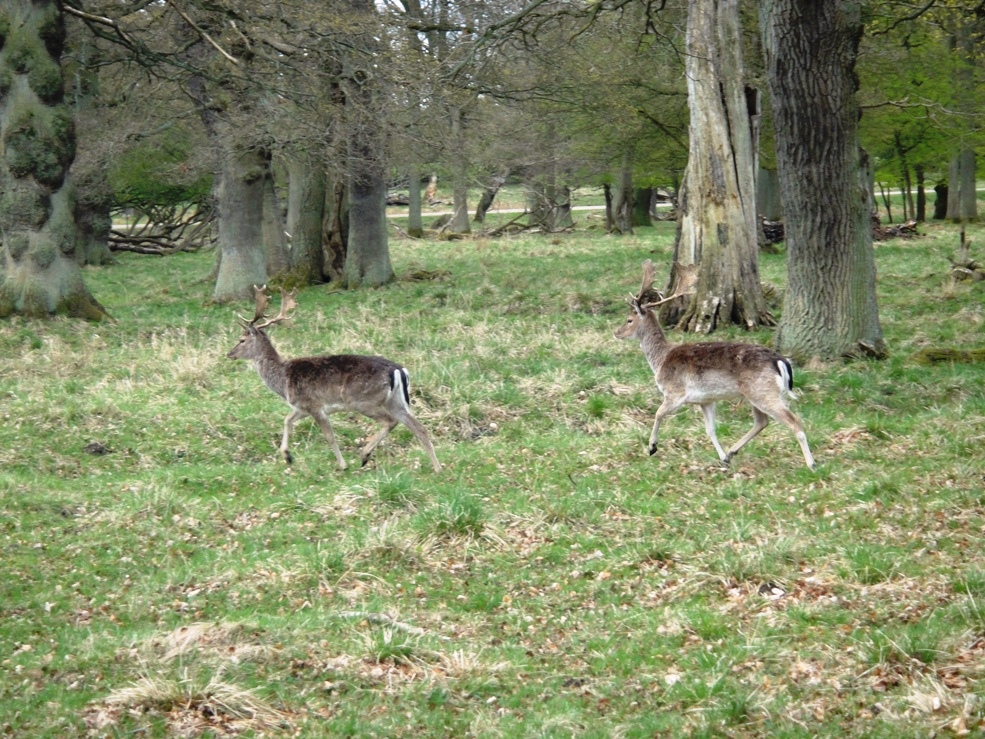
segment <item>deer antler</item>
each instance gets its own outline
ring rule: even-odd
[[[264,318],[270,299],[266,292],[266,285],[262,286],[253,285],[255,300],[255,310],[253,319],[249,323],[254,326],[260,319]]]
[[[270,299],[266,292],[266,286],[260,287],[254,286],[256,305],[255,315],[250,324],[259,329],[265,328],[269,326],[293,318],[288,314],[299,306],[296,299],[297,292],[296,288],[289,293],[281,287],[281,303],[279,311],[275,317],[268,319],[261,323],[256,323],[264,318],[266,310],[269,305]]]
[[[679,263],[675,263],[676,273],[676,289],[673,294],[668,297],[664,297],[661,291],[652,289],[655,278],[655,265],[648,259],[643,262],[643,280],[640,291],[637,296],[632,297],[630,302],[634,304],[641,309],[649,309],[671,301],[680,297],[694,293],[697,280],[697,265],[684,265]],[[645,300],[655,294],[659,299],[655,301]]]

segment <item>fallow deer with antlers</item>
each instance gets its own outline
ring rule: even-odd
[[[382,423],[384,427],[370,439],[361,452],[362,465],[366,464],[375,448],[400,422],[408,427],[425,449],[435,472],[442,470],[426,430],[410,411],[408,374],[406,368],[383,357],[345,354],[285,359],[280,356],[263,329],[291,318],[290,312],[297,307],[296,290],[287,293],[283,289],[280,310],[275,317],[266,319],[266,311],[270,300],[265,288],[255,287],[255,314],[251,321],[242,320],[243,332],[238,342],[228,354],[229,359],[250,359],[266,386],[284,399],[292,409],[285,419],[280,451],[289,465],[293,460],[288,444],[292,427],[299,420],[309,415],[318,423],[330,445],[341,469],[347,468],[329,419],[329,414],[339,411],[356,412]]]
[[[791,363],[779,354],[763,346],[732,342],[707,342],[684,344],[671,344],[661,329],[655,307],[680,295],[680,291],[669,298],[650,301],[656,270],[651,260],[643,262],[643,282],[640,292],[629,300],[631,309],[628,319],[615,333],[616,338],[638,340],[655,377],[656,385],[663,395],[663,401],[656,412],[648,447],[649,455],[655,454],[661,420],[688,404],[698,405],[703,413],[706,432],[714,446],[722,463],[727,465],[736,453],[767,426],[771,417],[783,423],[795,434],[809,469],[816,468],[800,418],[787,408],[787,398],[793,398],[793,373]],[[717,401],[744,397],[753,408],[754,426],[727,453],[717,439],[715,427],[715,405]]]

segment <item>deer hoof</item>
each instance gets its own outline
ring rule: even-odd
[[[285,460],[288,465],[293,464],[293,458],[292,454],[288,451],[287,450],[284,454]]]
[[[656,444],[653,444],[648,447],[648,452],[649,456],[653,456],[656,452],[657,448]]]

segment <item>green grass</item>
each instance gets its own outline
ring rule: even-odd
[[[985,728],[985,453],[985,369],[980,365],[919,365],[912,357],[924,347],[985,347],[983,284],[949,283],[946,269],[958,242],[953,226],[923,225],[924,237],[876,245],[881,319],[892,356],[884,361],[797,367],[798,403],[820,469],[812,474],[787,430],[773,424],[723,471],[693,408],[667,420],[654,458],[644,448],[658,399],[639,346],[612,338],[645,257],[667,267],[673,226],[662,224],[621,239],[593,230],[558,237],[390,244],[399,280],[385,289],[347,293],[314,287],[302,292],[296,321],[271,330],[276,345],[288,356],[334,351],[383,353],[410,367],[415,412],[430,431],[445,472],[435,476],[419,443],[402,427],[389,436],[366,469],[355,469],[362,440],[376,429],[367,419],[339,416],[334,424],[351,471],[340,472],[318,428],[303,420],[292,438],[295,465],[286,467],[277,451],[285,408],[247,365],[224,358],[238,335],[236,307],[209,304],[211,254],[179,254],[162,260],[121,254],[118,265],[85,270],[86,283],[118,321],[107,325],[11,320],[0,324],[0,731],[10,736],[341,736],[920,736]],[[719,414],[722,443],[738,438],[752,422],[746,407],[724,406]],[[762,258],[763,281],[784,289],[783,252]],[[723,336],[768,343],[770,333],[729,330]],[[408,279],[418,269],[435,272],[435,281]],[[968,237],[985,244],[982,227]]]

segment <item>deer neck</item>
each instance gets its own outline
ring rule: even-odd
[[[638,335],[643,352],[652,370],[656,372],[662,364],[667,352],[672,346],[667,340],[655,314],[651,310],[640,325],[638,331]]]
[[[266,386],[281,397],[286,399],[286,362],[280,356],[267,337],[261,335],[262,340],[257,343],[257,355],[253,357],[254,366]]]

